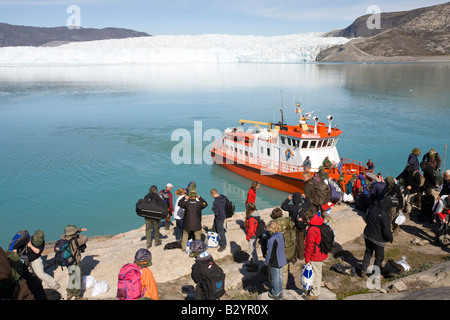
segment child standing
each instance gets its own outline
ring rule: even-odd
[[[246,240],[248,241],[251,257],[251,261],[247,266],[248,272],[253,272],[258,271],[258,256],[256,248],[256,244],[257,238],[256,233],[258,225],[260,221],[260,215],[256,208],[256,206],[250,202],[246,204],[246,219],[245,223],[246,227]]]
[[[267,245],[267,254],[266,259],[264,264],[269,268],[269,277],[271,288],[269,293],[269,297],[275,300],[282,299],[283,287],[283,278],[282,269],[287,263],[287,261],[284,248],[285,244],[283,235],[281,232],[281,227],[275,219],[269,222],[267,229],[271,235]]]

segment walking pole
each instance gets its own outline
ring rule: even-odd
[[[447,144],[445,144],[444,147],[444,154],[443,167],[442,172],[445,172],[445,164],[446,156]]]

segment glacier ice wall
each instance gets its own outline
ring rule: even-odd
[[[209,34],[201,35],[171,35],[109,40],[71,43],[55,47],[8,47],[0,48],[0,64],[18,64],[22,65],[35,64],[62,64],[67,65],[78,64],[125,64],[170,63],[288,63],[313,62],[318,53],[323,49],[350,41],[346,38],[322,37],[320,33],[306,33],[271,37]]]

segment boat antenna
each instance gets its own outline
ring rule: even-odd
[[[281,124],[284,125],[284,120],[283,107],[283,103],[282,90],[280,90],[281,98],[281,110],[280,108],[281,114]]]

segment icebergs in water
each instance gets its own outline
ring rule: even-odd
[[[346,43],[350,39],[335,37],[322,37],[322,33],[304,33],[282,36],[267,37],[259,36],[221,35],[219,34],[158,36],[71,43],[55,47],[8,47],[0,48],[0,64],[62,64],[66,65],[81,64],[131,64],[164,63],[288,63],[313,62],[320,51],[331,46]]]

